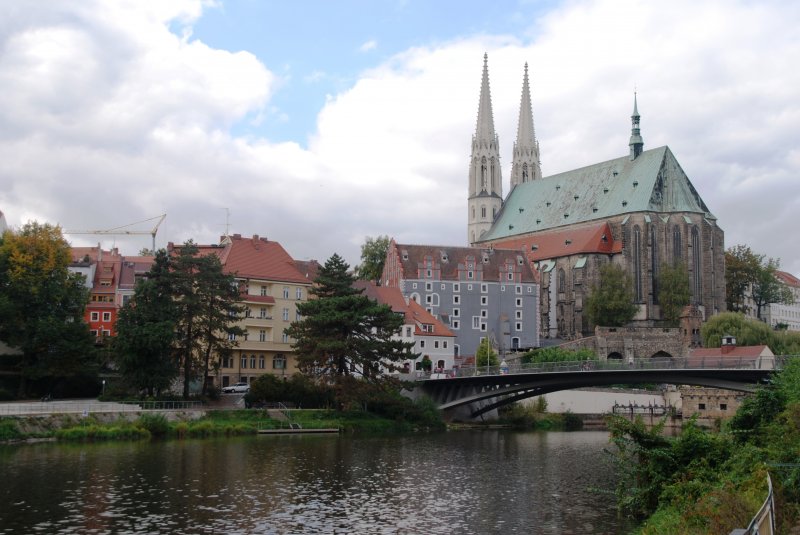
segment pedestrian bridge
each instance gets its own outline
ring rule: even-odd
[[[522,364],[493,367],[462,368],[440,379],[425,378],[420,381],[422,390],[436,402],[440,410],[451,416],[476,417],[505,405],[524,399],[553,392],[588,387],[598,387],[622,384],[661,384],[692,385],[752,392],[757,384],[765,382],[776,369],[780,369],[786,357],[732,358],[708,357],[704,358],[688,357],[684,358],[661,358],[639,359],[628,362],[619,360]],[[437,374],[433,377],[440,377],[445,374]]]

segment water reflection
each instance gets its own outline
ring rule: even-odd
[[[460,432],[396,437],[281,436],[152,443],[79,445],[73,446],[47,444],[0,448],[0,464],[4,480],[0,492],[0,533],[433,533],[624,533],[614,512],[613,497],[600,491],[613,488],[613,471],[603,450],[609,444],[606,432],[555,433]]]

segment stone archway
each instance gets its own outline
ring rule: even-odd
[[[623,359],[623,355],[621,353],[617,352],[612,352],[607,356],[607,360],[617,360],[621,361]]]
[[[673,356],[669,353],[663,350],[659,350],[659,351],[653,354],[650,358],[653,359],[673,359]]]

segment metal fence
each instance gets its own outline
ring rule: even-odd
[[[130,412],[168,410],[198,410],[204,408],[200,401],[140,401],[136,400],[112,402],[102,402],[91,400],[65,400],[63,401],[24,402],[0,403],[0,416],[28,416],[62,414],[80,414],[116,412]]]
[[[767,474],[768,494],[763,504],[746,529],[735,529],[729,535],[774,535],[775,531],[775,500],[772,483],[769,474]]]

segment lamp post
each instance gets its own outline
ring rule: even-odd
[[[102,386],[101,395],[104,395],[104,393],[106,381],[104,378],[102,381]]]

